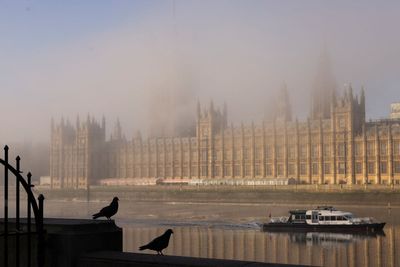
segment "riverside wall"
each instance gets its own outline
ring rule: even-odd
[[[400,206],[400,187],[376,186],[341,186],[327,186],[323,185],[297,186],[264,186],[260,187],[242,186],[204,186],[200,187],[192,186],[179,186],[175,185],[167,186],[92,186],[89,190],[77,189],[53,189],[37,187],[35,190],[45,195],[47,199],[78,200],[84,200],[109,199],[116,195],[122,200],[143,201],[163,201],[186,202],[216,202],[239,203],[293,204],[294,203],[299,204],[349,205],[353,204],[371,206],[369,205],[382,206]]]

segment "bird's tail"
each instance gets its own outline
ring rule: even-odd
[[[139,247],[140,252],[141,251],[144,250],[148,248],[146,244],[145,246],[143,246]]]
[[[101,217],[101,214],[99,213],[94,214],[92,215],[93,219],[97,219],[97,218]]]

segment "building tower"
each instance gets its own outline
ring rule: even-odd
[[[326,47],[325,47],[322,52],[320,56],[318,66],[317,75],[314,82],[311,95],[311,119],[325,119],[330,118],[331,113],[330,110],[331,104],[336,94],[336,84],[335,79],[333,74],[330,59]]]
[[[74,188],[86,188],[88,184],[93,184],[96,179],[101,179],[104,175],[105,122],[104,119],[101,125],[88,115],[87,119],[83,123],[77,116],[75,128],[68,121],[66,122],[62,118],[60,124],[56,125],[52,119],[51,126],[51,144],[50,157],[51,167],[50,172],[52,188],[61,188],[65,187]]]
[[[199,168],[198,172],[200,177],[209,177],[213,178],[215,173],[214,164],[215,153],[214,146],[214,137],[222,132],[227,126],[227,109],[225,104],[222,113],[219,109],[215,109],[214,106],[213,101],[211,101],[209,107],[202,112],[199,102],[197,105],[197,125],[196,129],[197,141],[199,145]]]

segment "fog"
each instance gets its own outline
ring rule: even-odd
[[[294,118],[305,119],[309,112],[310,92],[318,72],[318,59],[325,46],[329,54],[333,73],[340,93],[343,84],[351,83],[356,93],[363,84],[366,88],[367,118],[378,118],[388,116],[390,102],[399,101],[400,39],[398,32],[400,6],[399,2],[337,1],[148,1],[119,4],[115,2],[113,8],[103,17],[108,4],[95,2],[82,4],[71,2],[74,8],[64,8],[66,2],[57,8],[53,5],[33,2],[15,5],[10,2],[0,4],[0,31],[4,32],[0,46],[0,59],[1,120],[0,143],[15,142],[45,142],[49,140],[51,116],[58,120],[63,116],[73,121],[78,114],[84,119],[88,113],[99,119],[105,115],[109,132],[118,117],[126,137],[130,139],[138,129],[146,136],[155,124],[194,119],[196,101],[207,106],[212,98],[218,108],[226,102],[228,109],[228,120],[233,123],[262,121],[282,84],[286,84],[289,91]],[[83,18],[93,24],[75,23]]]

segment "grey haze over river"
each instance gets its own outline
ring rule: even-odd
[[[301,208],[311,208],[311,205],[284,205],[253,203],[219,203],[173,202],[151,201],[143,202],[120,200],[120,209],[115,219],[117,225],[123,228],[124,250],[130,252],[138,252],[138,247],[171,227],[174,231],[171,243],[164,253],[168,255],[175,255],[283,263],[315,265],[316,266],[400,266],[400,207],[373,206],[343,205],[336,207],[344,210],[348,210],[361,217],[372,216],[378,220],[387,222],[382,235],[365,236],[346,234],[332,234],[310,233],[305,234],[273,233],[261,232],[260,223],[268,221],[269,212],[274,216],[286,216],[288,209]],[[45,217],[89,218],[102,207],[109,204],[109,200],[75,201],[45,200]]]

